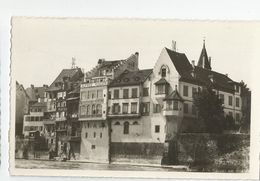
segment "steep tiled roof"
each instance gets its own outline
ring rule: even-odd
[[[104,61],[102,62],[100,67],[99,68],[101,69],[106,68],[110,69],[108,68],[112,68],[120,63],[122,60],[116,60],[112,61]]]
[[[48,87],[28,87],[30,88],[26,88],[26,92],[30,98],[30,100],[37,100],[38,98],[42,98],[44,97],[44,93],[47,88]]]
[[[167,96],[164,100],[176,100],[183,101],[182,97],[180,95],[177,90],[174,90],[172,93]]]
[[[170,84],[163,78],[162,78],[153,84],[157,85],[164,84]]]
[[[74,76],[79,73],[82,74],[81,70],[80,68],[76,68],[74,69],[63,69],[56,79],[53,82],[47,90],[48,91],[55,91],[60,89],[60,88],[55,86],[55,83],[62,82],[63,82],[63,78],[66,77],[70,77],[68,78],[73,79]]]
[[[185,54],[179,53],[166,48],[167,52],[169,55],[176,69],[180,75],[181,76],[180,81],[188,82],[193,84],[202,85],[211,85],[215,88],[221,90],[229,92],[233,92],[234,90],[233,85],[234,81],[225,75],[211,70],[210,69],[206,69],[199,66],[194,66],[194,69],[187,58]],[[212,81],[211,79],[210,77],[212,77]],[[193,73],[194,75],[191,74]]]
[[[189,62],[189,61],[184,53],[179,53],[171,50],[167,48],[166,49],[166,50],[174,65],[177,71],[181,76],[186,76],[184,75],[190,74],[190,73],[192,69],[192,67],[190,63]]]
[[[152,72],[152,69],[143,69],[145,70],[131,71],[127,71],[127,70],[124,72],[111,82],[109,86],[112,87],[120,86],[133,85],[139,85],[139,84],[144,82]]]
[[[200,55],[197,66],[202,67],[206,69],[207,69],[211,70],[211,66],[209,60],[205,46],[205,42],[204,40],[203,47],[203,48]]]

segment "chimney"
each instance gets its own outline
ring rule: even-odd
[[[228,74],[224,74],[227,76],[228,78]]]
[[[100,64],[104,62],[106,60],[103,58],[98,60],[98,64]]]
[[[139,52],[135,52],[135,54],[137,57],[138,59],[139,55]]]
[[[176,52],[176,41],[172,40],[172,50]]]
[[[31,88],[34,89],[34,85],[32,84],[31,83]]]
[[[211,57],[209,55],[209,64],[211,68]]]

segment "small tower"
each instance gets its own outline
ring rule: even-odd
[[[203,41],[203,46],[198,62],[197,66],[200,67],[201,67],[205,69],[211,70],[211,63],[207,54],[207,52],[205,46],[205,38]]]

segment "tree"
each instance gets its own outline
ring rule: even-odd
[[[221,99],[216,94],[209,85],[195,95],[194,100],[194,105],[196,106],[198,113],[198,117],[200,122],[204,123],[205,128],[204,132],[215,133],[220,133],[223,131],[224,127],[224,113]]]
[[[242,115],[243,115],[241,119],[241,125],[240,130],[242,129],[243,131],[248,132],[250,131],[251,114],[251,92],[249,88],[247,86],[242,80],[240,84],[241,86],[241,91],[242,107]]]

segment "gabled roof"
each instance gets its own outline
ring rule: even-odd
[[[28,87],[27,89],[26,87],[26,92],[28,95],[31,101],[32,99],[32,101],[35,100],[35,101],[39,98],[44,98],[44,92],[46,91],[47,87]]]
[[[164,78],[161,78],[161,79],[154,83],[156,85],[169,84]]]
[[[109,61],[104,60],[104,62],[103,60],[99,68],[101,69],[108,68],[108,69],[111,68],[115,67],[116,65],[120,64],[121,61],[122,61],[124,60],[119,60]]]
[[[204,39],[203,46],[198,62],[197,66],[210,70],[211,70],[211,66],[209,60],[205,46],[205,41]]]
[[[138,85],[144,82],[149,76],[152,72],[152,69],[143,69],[145,70],[131,71],[126,70],[121,74],[108,85],[111,87],[123,86],[132,85]]]
[[[174,90],[172,93],[167,96],[164,100],[175,100],[184,101],[183,98],[182,98],[177,90]]]
[[[214,88],[228,92],[232,92],[235,90],[234,89],[233,85],[234,81],[225,75],[211,70],[211,67],[204,68],[200,66],[195,66],[193,67],[190,63],[185,54],[176,52],[166,48],[167,52],[177,71],[181,77],[180,76],[180,81],[182,81],[203,86],[211,84]],[[204,46],[201,54],[207,56],[206,50]],[[212,81],[211,79],[210,77],[212,77]]]
[[[83,74],[80,68],[75,68],[71,69],[63,69],[61,72],[49,87],[47,90],[48,91],[55,91],[60,90],[60,87],[56,87],[55,84],[56,83],[63,82],[63,78],[66,77],[72,79],[73,79],[75,75],[79,74],[82,75],[80,74],[84,75]]]
[[[195,66],[194,69],[193,74],[194,72],[194,77],[190,75],[191,76],[184,76],[180,78],[180,81],[189,82],[187,83],[192,83],[203,86],[210,85],[214,86],[213,87],[213,88],[232,93],[234,90],[234,89],[233,85],[234,81],[225,75],[217,72],[202,68],[203,67]]]

